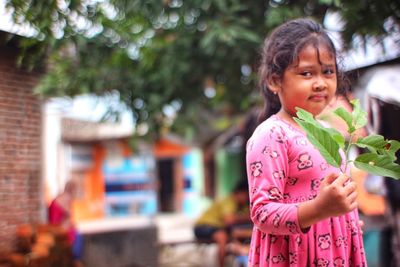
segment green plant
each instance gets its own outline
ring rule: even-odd
[[[382,176],[400,179],[400,165],[395,162],[397,160],[396,153],[400,148],[400,142],[396,140],[387,140],[381,135],[370,135],[366,137],[357,138],[356,134],[356,130],[365,126],[367,122],[366,112],[361,109],[359,101],[357,99],[351,102],[353,106],[353,111],[351,114],[342,107],[335,109],[334,114],[338,116],[345,121],[348,127],[349,139],[346,141],[345,137],[338,131],[332,128],[327,128],[322,125],[314,118],[312,114],[300,108],[297,108],[297,118],[293,118],[304,131],[305,131],[310,142],[316,147],[327,162],[329,164],[340,169],[344,174],[352,161],[356,167],[369,173]],[[349,153],[352,146],[356,146],[369,151],[360,154],[353,160],[349,160]],[[342,157],[340,154],[340,149],[344,150],[346,161],[342,165]]]

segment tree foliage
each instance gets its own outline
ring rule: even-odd
[[[13,10],[14,22],[27,23],[35,30],[34,38],[24,40],[21,45],[25,52],[21,54],[24,62],[35,64],[37,59],[46,56],[48,71],[36,91],[45,96],[72,96],[84,93],[104,94],[115,90],[119,92],[121,100],[131,108],[141,134],[148,135],[158,134],[167,128],[196,137],[206,134],[213,129],[229,125],[226,119],[241,114],[257,103],[258,94],[256,85],[259,50],[265,37],[271,29],[286,20],[302,16],[311,16],[322,22],[327,12],[340,12],[345,27],[341,35],[349,47],[355,36],[366,38],[373,36],[380,38],[399,29],[400,5],[398,1],[348,0],[272,0],[268,1],[240,0],[102,0],[49,0],[45,1],[31,0],[6,0],[7,7]],[[34,47],[36,52],[28,53]]]

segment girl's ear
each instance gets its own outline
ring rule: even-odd
[[[275,74],[269,78],[267,82],[268,84],[269,89],[275,94],[279,93],[279,92],[281,88],[281,82],[279,77]]]

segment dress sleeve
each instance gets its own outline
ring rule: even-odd
[[[250,197],[250,215],[253,222],[261,231],[270,234],[280,234],[285,235],[302,233],[301,229],[298,222],[298,206],[294,203],[284,203],[285,195],[285,185],[287,180],[288,170],[288,140],[285,131],[279,126],[275,126],[261,125],[262,128],[258,128],[249,141],[247,145],[246,164],[249,183]]]

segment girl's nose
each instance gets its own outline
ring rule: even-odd
[[[325,90],[327,86],[326,81],[325,82],[324,78],[319,75],[318,76],[317,75],[313,84],[313,90],[320,91]]]

